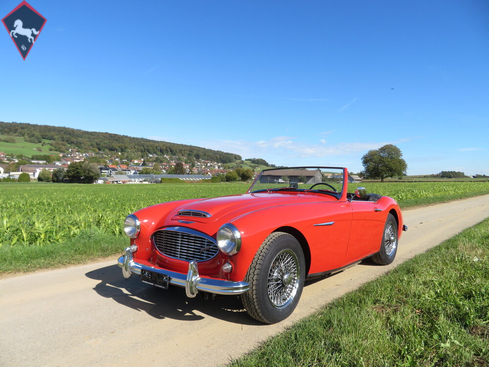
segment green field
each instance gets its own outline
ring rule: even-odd
[[[42,143],[34,143],[26,142],[23,137],[13,137],[16,141],[16,143],[11,143],[3,141],[0,141],[0,151],[6,154],[22,155],[28,157],[32,157],[33,155],[46,154],[59,154],[59,152],[50,151],[49,149],[51,146],[50,141],[46,140]],[[0,140],[7,137],[12,138],[12,136],[0,135]]]
[[[376,193],[394,198],[399,204],[403,208],[449,201],[466,197],[489,194],[489,181],[474,181],[460,182],[445,181],[441,182],[386,182],[382,183],[378,182],[366,182],[349,184],[348,192],[354,192],[356,187],[361,186],[365,187],[369,193]]]
[[[0,214],[0,246],[28,245],[41,246],[48,243],[61,242],[77,236],[84,230],[96,229],[111,235],[117,235],[122,234],[122,224],[125,217],[131,213],[148,206],[163,202],[183,199],[213,197],[244,192],[248,188],[248,184],[172,184],[150,185],[92,185],[70,184],[48,184],[32,183],[28,184],[10,183],[1,183],[0,188],[2,195],[2,210]]]
[[[0,246],[11,245],[32,245],[39,246],[49,243],[58,243],[78,236],[83,230],[97,229],[109,235],[122,235],[122,223],[126,215],[144,207],[163,202],[193,198],[204,198],[243,193],[249,186],[245,183],[207,184],[121,185],[31,184],[1,183],[0,188],[2,195],[2,210],[0,214]],[[489,193],[489,182],[480,183],[474,182],[460,183],[448,182],[446,183],[374,183],[366,185],[368,191],[394,197],[403,208],[428,201],[447,201],[452,199]],[[353,191],[357,185],[350,185],[349,191]]]
[[[129,214],[147,206],[169,201],[196,198],[203,198],[244,193],[250,184],[243,183],[203,184],[105,185],[50,184],[36,183],[0,183],[1,200],[0,225],[0,255],[3,260],[0,264],[0,272],[27,271],[41,268],[82,262],[97,257],[107,256],[121,251],[128,242],[122,232],[123,219]],[[364,184],[368,192],[391,196],[398,201],[402,208],[452,200],[477,195],[489,194],[489,182],[447,182],[445,183],[374,183]],[[349,191],[353,191],[358,184],[350,185]]]

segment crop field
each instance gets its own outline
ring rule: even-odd
[[[1,196],[0,229],[0,246],[9,245],[30,245],[39,246],[50,243],[62,242],[70,238],[76,237],[85,230],[94,228],[110,235],[117,235],[122,234],[122,226],[124,218],[129,214],[142,208],[162,202],[192,198],[221,196],[245,192],[248,188],[248,184],[175,184],[145,185],[103,185],[51,184],[19,184],[1,183],[0,188]]]
[[[489,194],[489,182],[481,182],[472,181],[468,182],[411,182],[403,183],[399,182],[369,183],[349,183],[348,192],[354,192],[356,187],[360,186],[364,186],[369,193],[374,193],[392,197],[399,203],[402,208],[419,205],[424,205],[439,202],[443,202],[473,196]]]
[[[27,184],[0,183],[1,200],[0,225],[0,246],[40,246],[59,243],[75,238],[85,231],[96,230],[110,236],[122,236],[122,226],[124,218],[129,214],[141,208],[163,202],[194,198],[202,198],[245,193],[249,185],[245,183],[201,184],[104,185],[48,184],[31,183]],[[445,183],[371,183],[365,184],[368,192],[391,196],[403,207],[425,204],[478,195],[489,194],[489,182],[449,182]],[[349,192],[363,184],[350,184]]]

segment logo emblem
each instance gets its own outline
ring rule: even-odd
[[[21,55],[24,60],[25,60],[46,22],[46,19],[33,8],[25,0],[6,16],[2,20],[3,23]]]

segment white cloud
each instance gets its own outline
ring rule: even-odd
[[[474,147],[472,148],[465,148],[457,149],[462,152],[473,151],[482,151],[485,149]]]
[[[298,140],[294,137],[280,136],[267,140],[253,142],[241,140],[237,141],[225,140],[215,140],[202,143],[202,146],[212,149],[235,153],[240,155],[244,158],[260,157],[265,159],[271,163],[280,164],[287,164],[290,159],[321,158],[337,156],[354,155],[363,154],[372,149],[377,149],[382,146],[393,142],[350,142],[328,145],[323,138],[318,144],[311,144]]]

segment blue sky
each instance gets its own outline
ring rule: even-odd
[[[402,1],[224,0],[160,0],[156,1],[30,0],[29,4],[48,20],[44,28],[24,62],[3,25],[0,31],[0,121],[63,126],[91,131],[107,132],[205,147],[239,154],[244,158],[263,158],[276,165],[344,165],[354,172],[362,170],[361,157],[370,150],[392,143],[400,148],[408,165],[408,174],[427,174],[450,170],[489,174],[489,3],[485,0]],[[22,1],[1,0],[0,18],[4,17]]]

